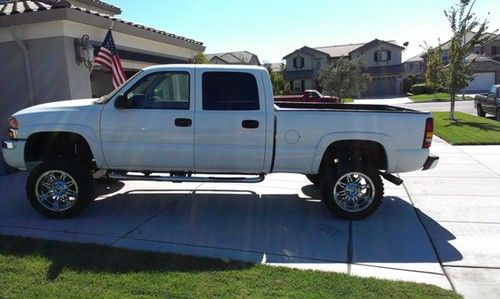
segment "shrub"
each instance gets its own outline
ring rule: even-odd
[[[410,91],[411,93],[416,95],[420,94],[433,93],[433,90],[424,83],[419,83],[421,84],[415,84],[411,87]]]

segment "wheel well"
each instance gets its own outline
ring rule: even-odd
[[[383,146],[378,142],[363,140],[344,140],[335,142],[329,145],[323,156],[320,168],[320,172],[326,166],[335,161],[336,162],[350,160],[354,163],[360,163],[364,165],[368,164],[373,165],[376,169],[385,170],[387,169],[387,155]]]
[[[85,139],[79,134],[68,132],[42,132],[30,135],[27,141],[25,149],[25,159],[26,163],[60,158],[67,158],[76,159],[80,162],[89,163],[89,165],[94,164],[94,158],[90,147]]]

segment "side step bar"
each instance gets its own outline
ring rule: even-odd
[[[206,176],[190,176],[168,175],[134,175],[130,175],[126,173],[120,172],[115,172],[111,171],[107,174],[110,178],[120,180],[136,180],[157,181],[180,182],[203,182],[226,183],[255,183],[262,182],[265,178],[265,174],[259,174],[258,176],[240,177],[226,177],[222,176],[218,177]]]

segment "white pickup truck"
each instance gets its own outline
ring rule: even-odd
[[[267,72],[263,67],[199,65],[166,65],[145,68],[111,93],[99,99],[61,101],[29,107],[14,114],[9,120],[9,139],[2,143],[3,156],[8,165],[29,172],[26,189],[30,204],[44,216],[52,218],[67,218],[78,214],[94,199],[94,180],[104,175],[119,180],[140,180],[206,182],[261,182],[266,174],[280,172],[305,174],[320,189],[323,202],[337,216],[348,219],[360,219],[373,213],[380,204],[383,196],[382,176],[397,185],[403,182],[391,174],[435,167],[439,158],[428,153],[433,133],[433,120],[428,113],[381,105],[285,103],[279,107],[274,104],[272,86]]]

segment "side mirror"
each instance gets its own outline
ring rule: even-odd
[[[115,108],[120,109],[125,109],[131,107],[131,102],[127,97],[123,95],[119,95],[116,99],[114,103]]]

